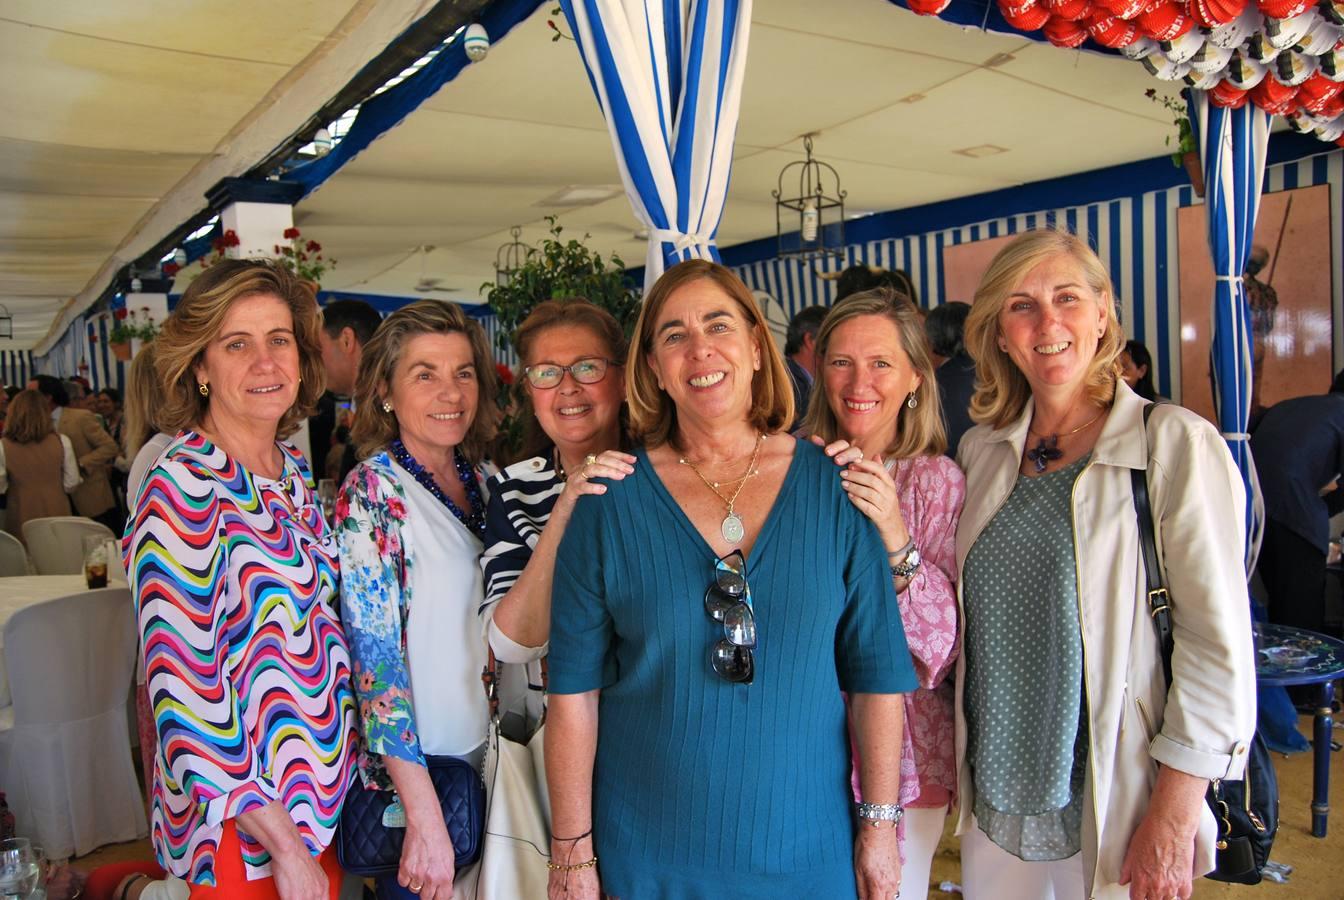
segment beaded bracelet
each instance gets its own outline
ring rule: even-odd
[[[548,861],[546,865],[549,871],[564,871],[566,872],[585,869],[594,867],[597,863],[597,857],[595,856],[584,862],[577,864],[561,864]]]

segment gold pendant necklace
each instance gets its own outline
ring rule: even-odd
[[[719,489],[719,482],[712,482],[687,458],[679,458],[678,462],[689,467],[700,479],[708,487],[726,504],[726,514],[721,523],[721,535],[728,544],[735,544],[741,541],[745,535],[745,527],[741,518],[735,511],[735,502],[749,479],[759,473],[756,467],[760,449],[767,435],[761,433],[757,439],[749,466],[745,474],[739,478],[725,484],[738,484],[731,497],[725,497]]]

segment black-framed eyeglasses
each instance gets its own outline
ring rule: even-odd
[[[565,373],[569,372],[576,382],[583,384],[594,384],[600,382],[605,378],[609,366],[621,364],[613,360],[599,357],[581,358],[568,366],[561,366],[553,364],[542,364],[524,368],[524,374],[533,387],[539,389],[552,389],[559,385]]]
[[[713,645],[710,654],[711,667],[718,676],[732,683],[751,684],[754,678],[754,650],[757,645],[756,625],[750,589],[745,578],[745,561],[739,549],[715,561],[715,581],[709,585],[704,598],[705,611],[714,621],[722,624],[724,636]]]

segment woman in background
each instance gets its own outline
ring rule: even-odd
[[[71,504],[67,493],[82,481],[70,438],[54,431],[51,415],[45,397],[35,390],[23,390],[10,403],[0,446],[0,492],[6,493],[5,530],[23,542],[23,523],[36,518],[71,515]]]

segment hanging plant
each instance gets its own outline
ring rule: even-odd
[[[629,337],[638,314],[640,295],[627,274],[623,260],[614,253],[605,260],[576,239],[562,240],[562,227],[555,216],[546,216],[551,230],[538,252],[531,254],[513,273],[507,284],[485,282],[481,288],[500,325],[497,343],[499,350],[516,349],[513,340],[517,327],[538,304],[551,299],[581,297],[610,312]],[[510,450],[517,450],[521,437],[521,425],[514,416],[506,416],[501,424],[502,441]],[[500,392],[501,409],[510,409],[522,385],[505,385]]]

